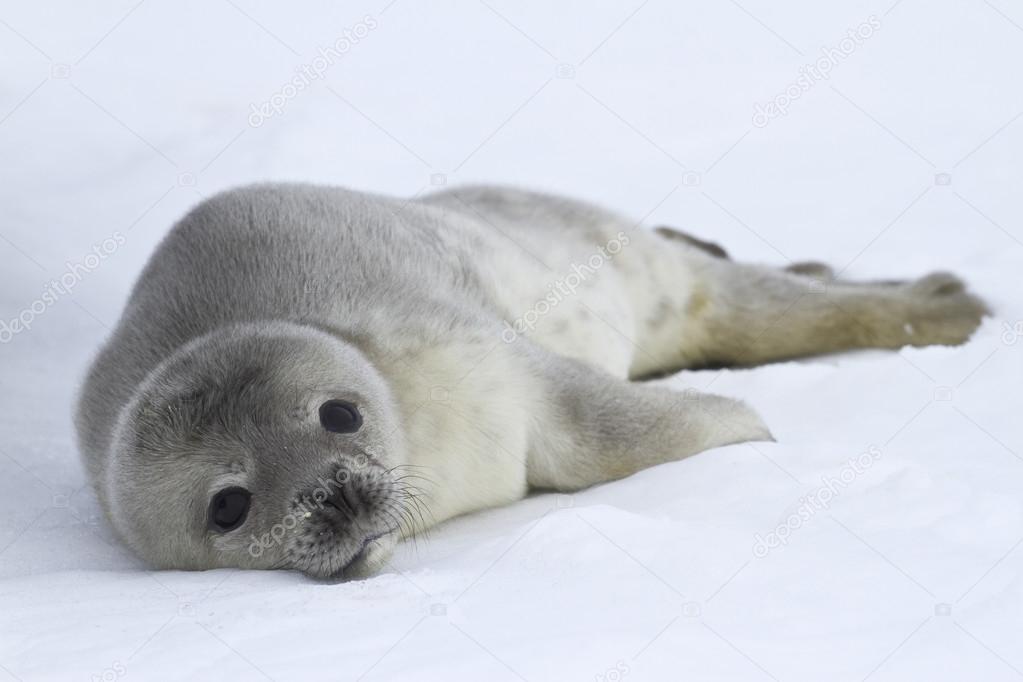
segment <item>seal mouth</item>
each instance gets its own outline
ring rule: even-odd
[[[383,531],[376,533],[370,534],[363,539],[359,548],[345,564],[339,569],[328,577],[328,579],[342,579],[349,576],[353,568],[356,572],[361,567],[361,563],[365,561],[371,547],[372,543],[388,534],[391,531]]]

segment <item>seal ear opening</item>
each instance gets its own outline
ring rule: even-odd
[[[199,389],[168,395],[161,395],[152,385],[147,392],[141,396],[133,415],[136,435],[144,444],[157,445],[149,441],[155,436],[159,443],[166,443],[166,437],[172,435],[177,438],[187,437],[187,434],[196,434],[209,420],[211,397],[208,391]]]
[[[156,370],[153,377],[141,387],[134,415],[137,426],[159,433],[173,434],[177,439],[185,441],[194,440],[201,433],[215,427],[227,427],[232,420],[232,410],[247,396],[257,390],[262,380],[262,371],[258,366],[247,365],[238,371],[231,371],[216,365],[206,369],[192,365],[189,369],[196,373],[183,381],[178,373]]]

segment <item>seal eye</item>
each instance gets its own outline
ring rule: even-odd
[[[329,400],[321,405],[319,409],[320,424],[328,431],[339,433],[353,433],[359,430],[362,424],[362,416],[355,405],[341,400]]]
[[[238,527],[244,522],[250,506],[251,494],[248,490],[238,487],[233,487],[222,490],[215,494],[211,502],[209,513],[211,527],[219,531],[230,531]]]

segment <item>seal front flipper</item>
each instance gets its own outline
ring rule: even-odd
[[[534,347],[529,349],[534,373],[541,381],[528,456],[528,482],[532,487],[562,490],[574,490],[627,476],[650,466],[680,459],[714,447],[740,442],[774,440],[758,414],[740,401],[689,390],[681,392],[624,381],[581,362],[561,357]]]

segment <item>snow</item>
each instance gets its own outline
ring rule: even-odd
[[[25,316],[31,328],[0,337],[0,679],[190,679],[861,680],[1009,680],[1023,677],[1023,427],[1018,416],[1023,357],[1021,153],[1023,11],[1006,1],[738,2],[514,3],[509,0],[415,3],[240,0],[65,2],[0,6],[0,263],[0,321]],[[858,278],[917,276],[942,268],[958,272],[996,311],[965,346],[847,354],[740,371],[685,372],[662,383],[743,397],[763,413],[779,442],[726,447],[570,496],[550,494],[450,522],[400,550],[389,572],[361,582],[325,586],[289,572],[150,572],[114,540],[75,453],[69,416],[77,381],[118,314],[135,274],[171,223],[204,196],[228,186],[264,179],[317,181],[409,196],[446,182],[510,182],[595,199],[653,225],[675,225],[724,244],[738,258],[781,264],[800,259],[824,259]],[[799,80],[801,71],[874,15],[878,26],[777,115],[753,121],[754,112]],[[288,98],[285,83],[349,30],[355,38],[321,76]],[[54,295],[48,283],[69,273],[73,292]],[[280,110],[260,119],[251,107],[275,97]]]

